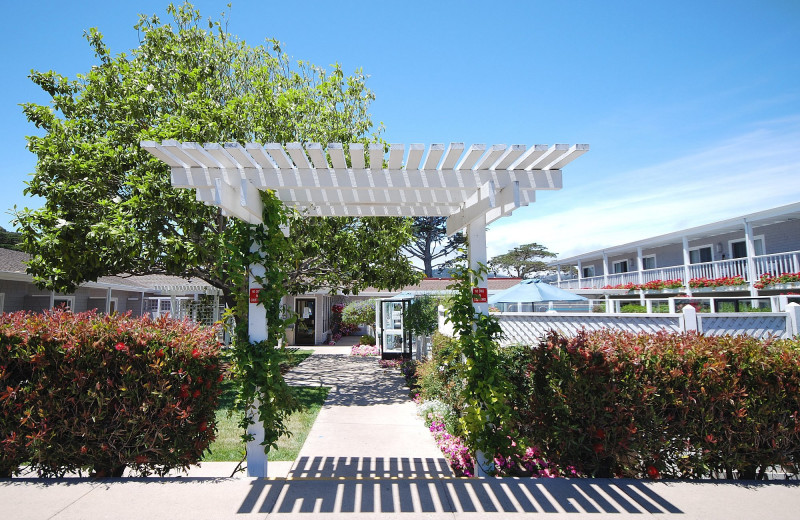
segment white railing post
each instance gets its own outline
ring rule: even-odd
[[[581,281],[583,276],[582,269],[582,261],[579,259],[577,262],[577,284],[578,282],[577,288],[581,288]]]
[[[688,242],[688,239],[685,235],[682,239],[683,253],[684,264],[683,268],[684,272],[684,285],[688,296],[692,296],[691,288],[690,283],[691,278],[690,271],[690,258]]]
[[[672,297],[668,299],[668,312],[672,314],[674,314],[677,312],[675,304],[675,299],[676,298]]]
[[[797,336],[800,332],[800,305],[793,302],[786,305],[786,311],[788,315],[788,320],[790,327],[787,327],[787,331],[791,337]]]
[[[698,332],[698,324],[697,313],[694,307],[690,305],[685,305],[681,311],[681,326],[684,332]]]
[[[747,258],[747,280],[749,287],[751,296],[758,296],[758,291],[754,286],[758,278],[756,274],[755,255],[755,250],[751,223],[744,218],[745,232],[745,238]]]
[[[603,255],[603,276],[604,286],[605,286],[609,285],[608,278],[609,274],[608,261],[608,256],[606,252],[604,250]]]

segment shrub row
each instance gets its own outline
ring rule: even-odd
[[[16,313],[0,315],[0,477],[8,477],[18,473],[24,463],[41,476],[62,476],[68,472],[92,471],[95,476],[120,476],[127,465],[143,475],[151,473],[163,474],[173,468],[184,468],[199,461],[214,437],[214,416],[222,378],[219,349],[213,329],[167,319],[132,318],[127,315],[100,316],[93,312],[78,314],[59,310],[42,314]]]
[[[800,458],[800,349],[797,340],[760,341],[749,337],[712,337],[661,333],[652,335],[605,331],[568,338],[553,332],[536,347],[514,347],[505,351],[507,368],[517,391],[511,397],[519,418],[518,433],[560,467],[572,465],[583,475],[596,476],[705,478],[710,477],[755,479],[772,466],[794,471]]]

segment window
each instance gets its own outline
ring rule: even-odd
[[[730,249],[730,254],[732,259],[747,257],[746,240],[740,240],[738,241],[729,241]],[[763,236],[754,238],[754,244],[755,256],[759,256],[764,254],[764,241]]]
[[[710,262],[712,261],[712,253],[711,246],[705,246],[689,250],[690,264],[694,264]]]
[[[624,273],[628,273],[628,261],[626,260],[621,261],[613,262],[612,266],[612,270],[614,274]]]
[[[643,270],[651,270],[656,268],[656,259],[655,255],[649,255],[651,256],[646,256],[642,257],[642,262]]]
[[[582,268],[583,277],[586,278],[594,277],[595,275],[595,268],[592,264],[592,266],[587,266]]]
[[[53,300],[53,308],[57,309],[63,306],[68,310],[74,310],[74,303],[75,299],[74,296],[55,296]]]

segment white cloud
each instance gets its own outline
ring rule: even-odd
[[[628,171],[609,169],[594,176],[591,181],[543,196],[535,204],[493,224],[487,238],[490,258],[520,244],[538,242],[563,257],[624,243],[794,202],[800,201],[800,118],[795,117],[767,123],[761,129],[714,145],[705,150],[663,163]],[[569,165],[565,171],[565,180],[569,174]]]

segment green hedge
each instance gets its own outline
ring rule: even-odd
[[[574,465],[586,476],[658,477],[703,478],[712,477],[753,479],[775,465],[794,472],[800,457],[800,342],[793,340],[760,341],[749,337],[713,337],[671,334],[638,335],[607,331],[566,338],[553,332],[535,348],[517,346],[503,352],[516,392],[510,398],[518,414],[518,434],[533,445],[538,445],[550,460],[563,467]]]
[[[19,473],[21,465],[27,464],[41,476],[61,476],[68,472],[91,470],[95,476],[120,476],[126,465],[144,475],[151,473],[163,474],[173,468],[184,468],[199,461],[214,437],[215,427],[214,417],[222,379],[219,349],[214,329],[198,327],[186,321],[138,319],[125,315],[102,316],[92,313],[75,314],[63,311],[41,314],[17,313],[0,315],[0,478]]]

